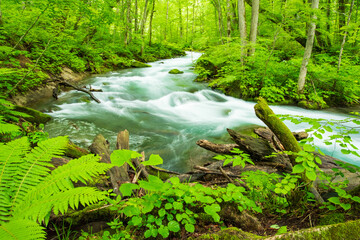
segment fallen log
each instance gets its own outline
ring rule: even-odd
[[[199,140],[195,143],[199,146],[203,148],[211,151],[216,153],[223,154],[227,154],[231,155],[235,154],[230,151],[233,150],[233,148],[238,148],[238,145],[236,144],[219,144],[213,143],[207,140]]]
[[[254,107],[256,116],[266,124],[269,128],[276,136],[287,151],[295,152],[296,153],[302,150],[299,144],[294,136],[287,126],[277,117],[268,105],[265,99],[260,96],[257,103]],[[314,186],[313,182],[305,176],[305,172],[301,174],[301,179],[305,184],[309,185],[309,189],[314,195],[316,200],[321,203],[324,201],[317,190]],[[294,166],[297,164],[295,160],[297,158],[294,156],[290,156],[289,158],[291,162],[292,166]]]
[[[64,81],[60,82],[59,82],[55,88],[53,90],[53,97],[56,99],[58,99],[58,95],[60,91],[59,90],[59,86],[65,86],[70,87],[78,91],[80,91],[88,94],[92,99],[98,103],[101,103],[101,101],[94,96],[92,92],[84,88],[81,88]]]
[[[107,163],[111,163],[110,156],[109,148],[109,144],[105,138],[104,139],[103,135],[99,134],[95,138],[89,149],[91,153],[99,155],[101,158],[101,162]],[[119,187],[122,183],[129,182],[130,180],[127,172],[124,168],[114,167],[108,171],[107,175],[111,176],[110,177],[110,181],[112,185],[115,194],[120,194]]]

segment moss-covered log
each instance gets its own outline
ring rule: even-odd
[[[31,108],[20,106],[15,106],[15,109],[13,110],[20,112],[25,113],[29,115],[29,117],[24,117],[25,120],[32,123],[39,125],[40,124],[44,124],[51,120],[51,116]]]
[[[257,117],[265,123],[276,136],[279,140],[285,149],[285,150],[290,151],[296,153],[302,151],[300,146],[293,134],[290,130],[274,113],[267,103],[266,100],[261,97],[260,96],[257,103],[254,107],[255,111]],[[318,202],[324,202],[324,201],[314,186],[311,180],[306,177],[304,172],[301,176],[303,183],[309,186],[309,190],[313,193],[315,197]],[[294,167],[297,164],[295,160],[297,158],[294,156],[290,156],[291,163]]]

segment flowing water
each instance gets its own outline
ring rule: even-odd
[[[192,82],[196,76],[192,71],[193,63],[202,54],[189,52],[185,57],[158,61],[150,64],[152,68],[127,69],[100,75],[93,76],[82,83],[96,89],[100,88],[104,91],[93,93],[101,101],[100,105],[94,101],[86,102],[82,100],[87,97],[84,93],[73,91],[62,93],[57,101],[51,100],[37,108],[49,113],[54,119],[45,126],[50,136],[69,135],[71,140],[80,146],[88,147],[96,135],[100,133],[104,135],[114,147],[116,140],[116,135],[121,130],[127,129],[130,133],[130,149],[138,151],[144,151],[148,157],[151,153],[158,154],[164,159],[164,168],[180,171],[187,171],[192,165],[197,164],[207,157],[206,152],[195,144],[198,139],[206,139],[214,141],[223,141],[226,135],[226,128],[244,128],[255,125],[265,125],[255,116],[253,108],[255,103],[229,97],[208,88],[204,84]],[[274,112],[278,114],[290,114],[329,119],[345,119],[346,114],[327,111],[314,111],[288,106],[272,106]],[[326,153],[338,157],[339,148],[321,146]],[[301,130],[307,127],[303,125],[294,125],[288,122],[287,123],[292,130]],[[174,68],[181,70],[185,74],[175,75],[167,73]],[[357,160],[349,157],[344,160],[358,164]],[[360,143],[359,135],[353,137],[355,144]]]

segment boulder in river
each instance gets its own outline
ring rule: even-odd
[[[184,72],[177,69],[173,69],[169,71],[169,74],[183,74]]]
[[[133,61],[131,65],[131,67],[138,68],[152,67],[151,66],[151,65],[138,61],[134,60]]]

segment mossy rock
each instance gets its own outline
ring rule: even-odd
[[[306,229],[294,232],[292,232],[277,236],[276,240],[277,239],[290,240],[298,240],[319,239],[330,240],[335,239],[358,240],[360,235],[360,220],[352,221],[342,223],[331,225]]]
[[[237,240],[235,239],[247,240],[262,239],[264,238],[247,232],[245,232],[240,229],[232,227],[233,228],[228,228],[215,233],[207,234],[205,234],[201,236],[196,238],[197,239],[203,239],[222,240]],[[196,239],[191,237],[190,237],[189,240]]]
[[[151,67],[151,65],[138,61],[134,60],[133,61],[131,65],[131,67],[136,68],[140,68]]]
[[[173,69],[169,71],[169,74],[183,74],[184,72],[177,69]]]
[[[80,102],[90,103],[91,101],[89,97],[86,96],[84,96],[80,98],[79,99]]]
[[[89,151],[78,146],[71,142],[69,142],[65,151],[65,155],[68,157],[75,158],[79,158],[85,155],[90,154]]]
[[[298,106],[304,108],[313,110],[317,110],[327,108],[329,107],[325,104],[321,104],[316,102],[308,101],[303,100],[305,101],[300,101],[298,104]]]
[[[156,168],[160,170],[165,170],[165,169],[155,166],[153,167],[155,168],[147,167],[146,168],[146,169],[150,175],[158,176],[161,180],[165,181],[170,178],[172,177],[172,175],[168,173],[160,171],[157,171]]]
[[[51,116],[31,108],[20,106],[15,106],[15,109],[13,110],[20,112],[25,113],[30,116],[28,117],[24,117],[25,120],[34,124],[40,125],[38,124],[44,124],[51,120]]]

